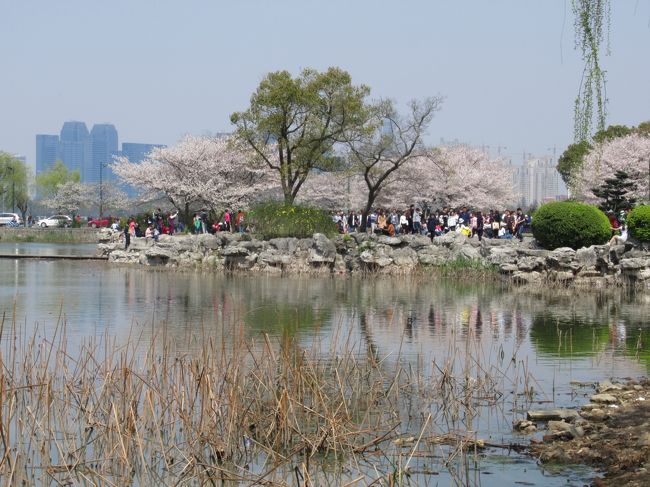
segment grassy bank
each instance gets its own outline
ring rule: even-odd
[[[90,228],[16,228],[0,227],[0,242],[25,243],[97,243],[97,230]]]

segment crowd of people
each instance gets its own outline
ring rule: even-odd
[[[120,223],[115,219],[111,225],[113,230],[122,232],[125,240],[125,249],[129,247],[131,238],[140,237],[150,238],[156,242],[161,234],[172,235],[178,232],[183,233],[186,229],[185,225],[179,218],[179,214],[177,210],[165,213],[158,207],[143,220],[132,216],[128,218],[123,228],[120,227]],[[236,212],[226,209],[219,219],[212,221],[210,217],[210,213],[204,209],[194,214],[189,230],[196,234],[216,233],[224,231],[231,232],[244,232],[246,228],[244,222],[245,214],[241,209]]]
[[[501,212],[493,210],[486,212],[471,210],[466,207],[456,209],[452,208],[444,208],[433,211],[412,205],[404,211],[380,209],[374,209],[368,215],[364,230],[371,233],[393,236],[403,234],[419,234],[429,236],[432,240],[436,237],[451,233],[457,233],[472,237],[476,236],[480,242],[484,236],[488,238],[509,239],[516,238],[523,241],[523,234],[529,226],[531,221],[530,216],[524,214],[521,208]],[[351,233],[363,229],[362,214],[351,210],[347,213],[340,211],[332,213],[332,218],[341,233]]]

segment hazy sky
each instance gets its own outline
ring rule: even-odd
[[[573,138],[573,105],[583,67],[575,48],[571,0],[398,0],[230,0],[0,0],[0,150],[26,155],[32,164],[35,156],[35,133],[58,133],[65,120],[84,120],[90,129],[93,123],[110,122],[116,124],[121,142],[175,143],[184,133],[200,134],[230,130],[229,113],[246,108],[251,94],[267,71],[286,69],[295,74],[307,66],[322,70],[334,65],[350,71],[354,82],[368,84],[375,97],[391,97],[400,102],[441,93],[447,99],[431,125],[426,142],[437,145],[441,138],[497,148],[520,163],[523,150],[539,155],[562,151]],[[650,118],[650,0],[612,0],[611,55],[603,60],[608,79],[609,123],[635,125]]]

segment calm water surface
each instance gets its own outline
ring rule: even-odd
[[[115,267],[102,262],[1,259],[0,264],[0,312],[5,315],[3,339],[8,339],[11,321],[24,334],[50,335],[57,323],[65,323],[68,340],[73,346],[91,336],[109,336],[125,340],[136,333],[146,344],[147,338],[162,331],[176,339],[179,349],[188,352],[207,336],[226,341],[232,336],[244,334],[252,337],[292,335],[307,349],[317,342],[330,357],[343,342],[351,343],[363,357],[372,352],[387,361],[410,361],[426,372],[441,364],[475,358],[486,371],[498,371],[505,394],[513,395],[504,411],[487,411],[476,426],[478,436],[495,442],[526,441],[512,434],[511,421],[522,416],[520,395],[524,387],[531,388],[538,407],[582,405],[594,389],[574,386],[571,381],[589,382],[610,378],[635,377],[647,374],[650,358],[649,334],[650,298],[646,295],[632,295],[621,292],[574,294],[559,290],[541,289],[537,292],[503,289],[497,285],[473,284],[436,280],[418,282],[405,279],[318,279],[220,275]],[[484,457],[476,472],[475,485],[582,485],[590,473],[574,469],[549,474],[530,459],[498,451]],[[68,246],[33,244],[0,244],[0,253],[57,254],[94,254],[94,246]],[[446,485],[450,480],[442,474],[432,484]]]

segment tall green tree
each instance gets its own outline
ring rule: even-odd
[[[233,113],[230,120],[236,127],[235,136],[254,156],[255,162],[265,164],[277,173],[286,204],[292,204],[304,182],[314,169],[328,171],[337,159],[333,157],[338,144],[348,139],[352,133],[361,129],[370,115],[365,100],[370,91],[368,87],[361,85],[355,86],[347,72],[332,66],[324,73],[308,68],[295,78],[287,71],[271,72],[264,78],[251,98],[250,106],[246,111]]]
[[[36,176],[36,184],[41,195],[46,198],[51,198],[57,194],[58,187],[67,182],[80,183],[80,174],[78,170],[70,171],[61,160],[57,160],[51,169]]]
[[[582,166],[584,158],[593,148],[592,144],[585,140],[583,140],[568,146],[558,160],[557,169],[561,176],[567,187],[571,187],[573,182],[573,178],[578,172]],[[630,127],[623,125],[609,125],[606,129],[598,131],[593,137],[593,143],[603,143],[612,139],[625,136],[635,132],[636,131],[642,131],[643,123],[638,128]]]
[[[29,177],[29,172],[27,167],[22,161],[7,153],[0,152],[0,197],[2,198],[4,206],[14,212],[17,208],[21,211],[24,221],[29,201],[28,183]]]

